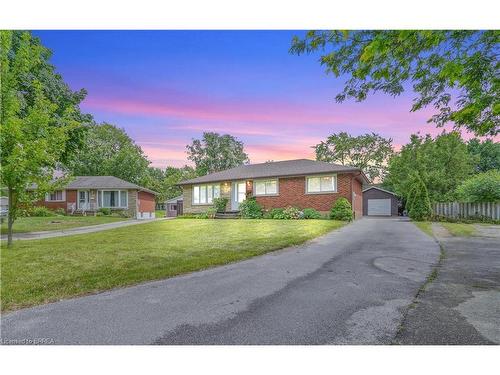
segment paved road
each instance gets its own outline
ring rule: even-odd
[[[442,244],[445,252],[445,257],[440,265],[437,277],[418,298],[416,306],[409,311],[402,328],[395,342],[403,344],[432,344],[436,345],[451,344],[467,345],[474,344],[500,344],[500,226],[487,226],[477,225],[478,235],[471,237],[453,237],[438,225],[434,225],[434,233]]]
[[[401,219],[365,218],[302,246],[287,249],[233,264],[169,279],[18,311],[5,315],[2,320],[2,337],[5,344],[27,339],[45,339],[53,343],[96,344],[330,344],[390,343],[396,334],[404,312],[439,258],[439,248],[436,242],[407,221]]]
[[[45,231],[21,233],[17,233],[13,234],[13,240],[28,240],[50,238],[67,236],[97,232],[117,228],[141,224],[157,220],[161,220],[174,219],[172,218],[156,218],[158,219],[136,220],[127,220],[109,223],[101,224],[65,229],[61,230]],[[7,235],[2,235],[0,238],[2,242],[7,240]]]

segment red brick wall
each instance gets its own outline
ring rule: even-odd
[[[352,181],[353,191],[356,195],[353,209],[355,213],[355,218],[357,219],[362,217],[363,215],[363,199],[362,186],[361,182],[357,180],[353,175],[352,177]]]
[[[154,212],[155,210],[155,196],[152,194],[147,192],[141,191],[138,192],[139,206],[139,212]]]
[[[256,197],[258,203],[262,205],[265,209],[278,208],[282,208],[288,206],[294,206],[300,208],[313,208],[319,211],[325,212],[330,210],[334,202],[340,197],[346,197],[352,204],[351,178],[351,174],[337,174],[337,193],[305,194],[305,177],[279,178],[279,196]]]
[[[46,202],[45,199],[37,201],[34,205],[37,206],[44,206],[52,210],[55,210],[61,208],[67,211],[67,204],[69,203],[76,202],[77,196],[77,191],[75,190],[66,190],[66,199],[65,201],[57,202]]]

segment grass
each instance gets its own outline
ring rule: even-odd
[[[227,220],[223,222],[216,220],[184,219],[153,222],[127,228],[119,228],[89,234],[29,241],[16,241],[11,248],[3,248],[1,254],[2,294],[2,310],[6,311],[100,291],[199,270],[244,259],[289,246],[299,244],[343,226],[343,222],[327,220]]]
[[[155,213],[155,218],[161,218],[165,217],[166,211],[164,210],[156,210]]]
[[[441,222],[440,224],[449,232],[454,236],[464,237],[468,237],[473,236],[476,232],[476,230],[473,224],[457,223]]]
[[[20,233],[57,230],[86,226],[109,223],[126,220],[126,218],[105,216],[52,216],[50,217],[23,217],[19,218],[14,222],[13,229],[14,233]],[[7,234],[7,220],[5,220],[1,225],[1,234]]]
[[[432,237],[433,237],[432,224],[432,222],[426,221],[413,221],[414,224],[421,230],[428,235]]]

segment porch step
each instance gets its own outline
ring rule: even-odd
[[[215,216],[216,219],[232,219],[239,218],[239,211],[227,211],[229,212],[220,213],[216,213]]]

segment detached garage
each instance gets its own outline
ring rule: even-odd
[[[398,199],[396,195],[391,192],[378,187],[373,186],[363,190],[363,216],[398,216]]]

